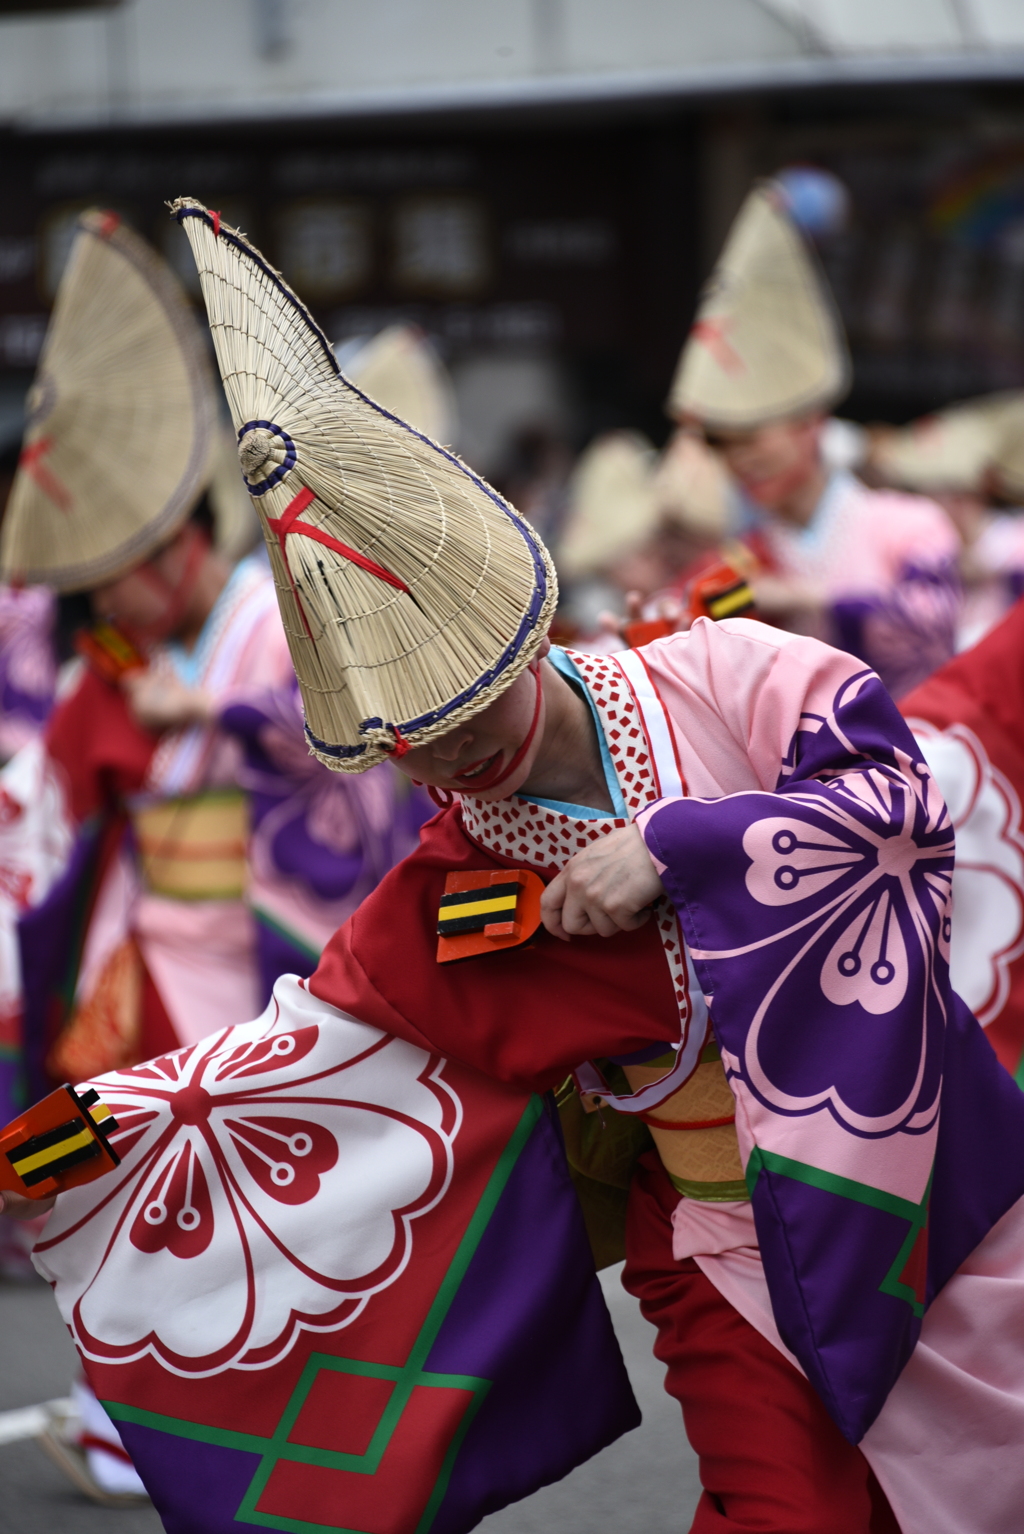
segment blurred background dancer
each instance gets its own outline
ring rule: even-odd
[[[80,220],[30,401],[30,418],[0,543],[8,601],[49,588],[59,593],[64,629],[78,628],[78,649],[44,729],[14,754],[3,774],[0,852],[8,875],[0,892],[0,932],[9,1034],[20,1055],[7,1063],[5,1120],[25,1096],[194,1043],[212,1030],[259,1015],[279,974],[311,972],[324,942],[413,840],[419,812],[391,768],[352,781],[330,774],[306,751],[297,688],[265,554],[252,551],[254,520],[235,473],[223,482],[223,430],[199,333],[176,279],[157,255],[110,213],[86,213]],[[75,1393],[84,1430],[76,1446],[53,1427],[45,1441],[81,1486],[102,1496],[139,1495],[142,1487],[99,1406],[80,1382]]]

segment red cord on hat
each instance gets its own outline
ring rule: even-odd
[[[65,513],[71,510],[74,498],[60,480],[42,460],[54,445],[53,437],[43,437],[24,447],[19,457],[19,467],[32,477],[43,492]]]
[[[298,520],[302,513],[316,498],[315,493],[305,487],[290,502],[280,518],[267,518],[267,525],[276,535],[293,594],[298,605],[308,637],[313,638],[288,561],[285,541],[289,534],[302,535],[331,549],[378,579],[410,596],[409,589],[400,579],[364,555],[344,544],[322,530]]]

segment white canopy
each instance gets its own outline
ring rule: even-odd
[[[33,15],[27,0],[24,13],[0,18],[0,121],[26,126],[188,121],[251,116],[330,116],[674,96],[852,81],[1024,76],[1024,6],[1017,0],[710,0],[492,0],[473,6],[452,0],[410,6],[406,0],[377,0],[370,6],[339,5],[336,0],[216,0],[148,0]]]

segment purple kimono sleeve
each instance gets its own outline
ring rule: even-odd
[[[828,713],[802,714],[773,791],[739,792],[714,800],[662,800],[638,820],[679,913],[735,1095],[755,1219],[776,1323],[845,1436],[857,1443],[877,1415],[916,1341],[927,1304],[988,1231],[1024,1193],[1024,1096],[999,1065],[977,1022],[950,986],[948,964],[953,837],[949,816],[914,738],[876,676],[867,670],[841,682]]]
[[[901,698],[953,657],[963,598],[957,566],[952,562],[935,567],[905,566],[895,584],[885,593],[841,597],[834,602],[831,613],[835,644],[874,668],[894,698]]]

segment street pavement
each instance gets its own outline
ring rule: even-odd
[[[684,1438],[678,1406],[662,1391],[663,1370],[650,1353],[653,1330],[641,1317],[635,1302],[622,1290],[617,1267],[602,1274],[602,1281],[644,1421],[642,1425],[561,1482],[483,1521],[482,1534],[681,1534],[688,1528],[700,1491],[696,1461]],[[2,1442],[22,1424],[3,1414],[67,1395],[76,1369],[75,1353],[44,1283],[19,1283],[0,1280],[0,1534],[160,1534],[161,1523],[151,1507],[106,1508],[90,1504],[62,1475],[31,1437]],[[572,1381],[566,1381],[566,1411],[572,1411]]]

